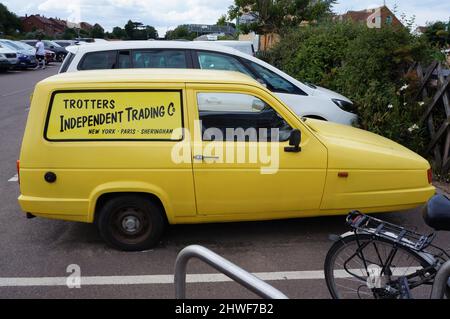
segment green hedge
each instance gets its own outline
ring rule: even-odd
[[[287,31],[279,44],[264,57],[271,63],[297,79],[329,88],[349,97],[355,104],[355,111],[359,116],[359,122],[356,126],[387,137],[400,143],[419,153],[423,152],[427,139],[426,128],[419,123],[419,119],[428,101],[421,103],[413,102],[414,91],[418,84],[417,77],[406,72],[411,64],[416,61],[428,64],[438,55],[425,38],[411,35],[408,29],[388,27],[381,29],[370,29],[361,24],[346,22],[328,22],[316,26],[302,27]]]

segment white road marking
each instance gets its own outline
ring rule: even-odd
[[[13,177],[8,180],[8,182],[18,182],[18,174],[14,175]]]
[[[174,284],[174,275],[141,275],[139,276],[88,276],[80,278],[81,286],[121,285],[138,285],[161,284]],[[0,278],[0,287],[20,287],[43,286],[67,286],[67,279],[74,279],[67,277],[13,277],[11,278]],[[257,277],[265,281],[305,280],[323,280],[325,277],[323,271],[291,271],[289,272],[272,272],[252,273]],[[215,273],[213,274],[187,274],[186,279],[187,283],[209,283],[230,282],[233,280],[222,274]],[[393,272],[402,274],[409,270],[406,274],[416,271],[417,269],[413,267],[407,268],[398,268]],[[353,277],[343,270],[338,270],[336,274],[336,278],[350,278]]]

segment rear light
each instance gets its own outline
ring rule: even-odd
[[[20,160],[17,160],[16,165],[17,170],[18,182],[20,185]]]
[[[431,167],[429,170],[428,168],[427,175],[429,184],[432,184],[433,180],[433,173]]]

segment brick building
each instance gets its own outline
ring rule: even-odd
[[[61,19],[55,18],[47,18],[38,14],[26,16],[21,18],[22,27],[25,32],[39,32],[47,36],[55,37],[54,36],[62,35],[67,28],[71,28],[80,29],[85,31],[89,33],[94,26],[86,22],[76,23],[69,22]]]
[[[63,33],[65,28],[60,22],[61,20],[56,21],[56,19],[52,20],[40,15],[32,15],[26,16],[21,18],[22,22],[22,27],[25,32],[33,32],[37,31],[49,36],[54,36],[60,33]]]
[[[366,24],[370,28],[381,28],[390,25],[399,27],[403,25],[399,19],[395,15],[387,6],[384,6],[376,8],[359,11],[349,11],[342,15],[338,16],[338,19],[343,20],[349,20]]]

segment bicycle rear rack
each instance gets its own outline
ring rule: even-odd
[[[423,235],[399,226],[363,214],[357,211],[354,211],[349,214],[346,220],[348,225],[356,232],[361,234],[362,233],[385,239],[390,241],[398,245],[403,246],[418,251],[422,251],[431,245],[435,237],[435,234]]]
[[[174,279],[175,287],[175,293],[176,299],[186,299],[186,273],[188,261],[195,257],[206,263],[226,275],[246,288],[261,297],[267,299],[288,299],[288,297],[278,290],[260,279],[220,256],[208,249],[204,247],[196,245],[192,245],[185,248],[178,254],[175,265],[175,275]]]

